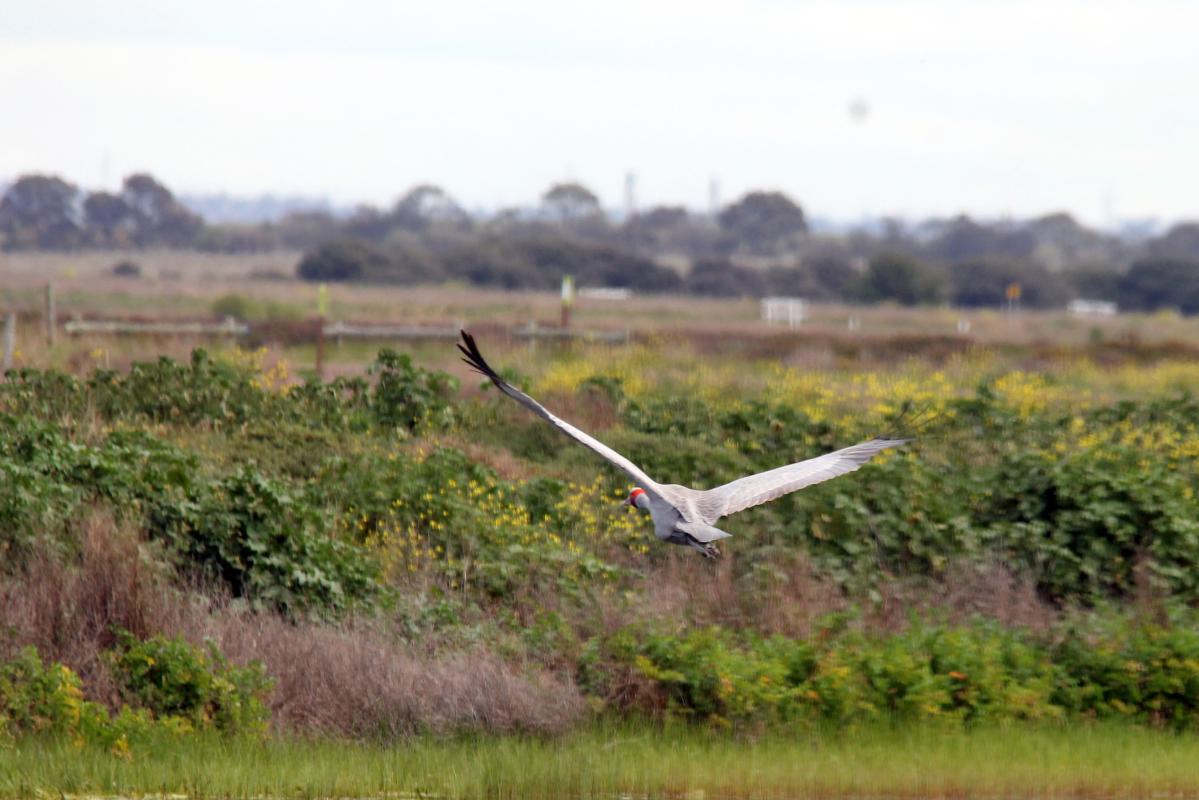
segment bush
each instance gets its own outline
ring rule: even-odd
[[[1000,308],[1005,303],[1007,286],[1018,283],[1021,289],[1021,304],[1034,308],[1049,308],[1063,306],[1070,292],[1063,278],[1032,262],[997,258],[979,258],[953,264],[949,269],[950,299],[955,306]]]
[[[117,277],[138,278],[142,276],[142,268],[137,264],[131,261],[121,261],[112,266],[112,274]]]
[[[227,588],[236,597],[247,597],[255,607],[273,608],[290,614],[339,614],[375,599],[377,566],[371,556],[360,548],[327,536],[319,510],[288,492],[283,486],[246,467],[212,484],[148,498],[149,514],[145,524],[151,536],[169,542],[184,571],[195,571]]]
[[[304,280],[337,282],[358,280],[371,273],[385,271],[389,262],[387,255],[367,242],[355,239],[339,239],[322,244],[305,254],[297,266],[297,276]]]
[[[419,426],[432,422],[443,427],[452,419],[452,410],[447,401],[450,394],[457,389],[458,381],[445,373],[427,371],[413,365],[409,356],[388,349],[380,351],[370,373],[378,377],[372,397],[372,407],[379,424],[388,427],[400,427],[412,432]]]
[[[35,648],[26,647],[15,660],[0,665],[0,736],[14,736],[43,732],[59,734],[72,739],[86,738],[101,731],[109,719],[105,708],[84,699],[81,682],[75,673],[62,664],[43,665]]]
[[[212,728],[223,733],[241,733],[261,730],[267,719],[266,701],[272,686],[260,663],[254,662],[245,667],[233,667],[211,641],[203,651],[180,638],[169,639],[159,635],[141,642],[126,631],[119,635],[119,646],[108,655],[125,701],[148,711],[156,718],[175,717],[186,719],[197,729]]]
[[[742,636],[715,627],[676,634],[628,628],[589,643],[581,663],[580,682],[588,691],[602,696],[631,699],[648,709],[716,723],[836,724],[921,719],[945,719],[966,722],[1090,717],[1133,720],[1181,729],[1199,729],[1199,633],[1185,628],[1169,630],[1150,624],[1117,623],[1104,630],[1067,629],[1054,637],[1039,638],[982,625],[960,628],[914,627],[900,634],[871,636],[828,628],[812,640]],[[648,680],[654,692],[629,693],[629,683]]]
[[[1154,257],[1136,260],[1118,282],[1118,299],[1122,307],[1141,310],[1155,310],[1163,308],[1176,308],[1186,314],[1199,313],[1199,261],[1188,259]]]
[[[941,270],[902,253],[882,253],[871,259],[866,272],[861,278],[858,290],[859,299],[868,302],[893,301],[903,305],[917,305],[938,303],[944,299],[946,288],[946,278]]]
[[[1199,728],[1199,632],[1186,626],[1171,630],[1152,625],[1132,625],[1124,623],[1106,631],[1075,630],[1051,651],[1059,672],[1052,701],[1074,714],[1104,718],[1129,719],[1171,727],[1178,730]]]
[[[212,302],[210,308],[213,315],[223,318],[228,317],[243,321],[250,319],[255,313],[255,304],[253,300],[243,295],[236,293],[229,293],[221,296]]]
[[[513,288],[556,289],[564,275],[573,275],[578,286],[627,287],[640,291],[657,292],[677,290],[682,282],[676,273],[649,260],[615,247],[547,236],[509,239],[484,239],[455,248],[446,254],[444,261],[446,274],[477,284]]]
[[[694,263],[684,283],[686,291],[695,294],[717,297],[756,297],[765,294],[766,281],[762,273],[752,269],[737,266],[727,258],[701,258]]]
[[[677,635],[628,629],[590,643],[582,660],[581,684],[591,692],[612,697],[631,697],[672,714],[715,723],[835,724],[922,719],[964,721],[1056,718],[1065,712],[1052,702],[1056,672],[1047,649],[1013,634],[982,628],[915,628],[900,634],[873,637],[827,629],[820,638],[809,641],[779,637],[736,636],[725,630],[710,627]],[[629,695],[617,683],[648,680],[657,692]]]

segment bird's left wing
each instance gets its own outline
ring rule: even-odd
[[[696,506],[709,524],[714,524],[719,518],[775,499],[783,495],[839,476],[856,470],[880,452],[908,442],[902,439],[874,439],[814,458],[735,480],[727,484],[702,492],[696,500]]]
[[[471,335],[465,331],[461,331],[463,342],[457,346],[465,356],[463,360],[478,372],[486,377],[502,392],[522,404],[572,438],[600,455],[627,474],[639,486],[651,494],[662,497],[662,488],[639,467],[627,458],[593,437],[554,415],[538,402],[503,379],[485,361]]]

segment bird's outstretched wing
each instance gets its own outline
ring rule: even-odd
[[[522,404],[572,438],[597,453],[623,471],[640,487],[661,497],[661,487],[638,466],[625,457],[593,437],[554,415],[538,402],[503,379],[485,361],[471,335],[463,330],[461,334],[463,341],[458,347],[464,356],[463,360],[475,370],[489,379],[500,391]]]
[[[719,518],[775,499],[783,495],[839,476],[856,470],[880,452],[907,443],[906,439],[874,439],[814,458],[742,478],[704,492],[696,499],[696,506],[708,524],[714,524]]]

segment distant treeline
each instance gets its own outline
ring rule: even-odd
[[[86,192],[51,175],[25,175],[9,186],[0,202],[0,245],[6,250],[173,247],[228,253],[294,249],[305,252],[296,274],[310,280],[409,284],[456,280],[484,286],[551,289],[568,273],[582,286],[629,287],[639,291],[726,296],[792,295],[817,300],[998,306],[1012,283],[1020,285],[1023,305],[1054,308],[1076,297],[1114,301],[1126,309],[1178,308],[1185,313],[1199,313],[1199,223],[1184,223],[1139,243],[1087,228],[1063,212],[1028,220],[985,223],[963,216],[905,224],[896,220],[841,236],[812,233],[801,205],[780,192],[752,191],[712,215],[695,214],[682,207],[654,207],[617,222],[604,212],[594,192],[574,182],[548,188],[535,208],[505,210],[484,219],[469,215],[439,186],[421,185],[409,190],[389,210],[363,205],[346,218],[321,211],[294,212],[271,224],[211,225],[185,207],[166,186],[148,174],[128,176],[118,192]]]

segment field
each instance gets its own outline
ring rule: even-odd
[[[556,325],[556,296],[436,287],[331,287],[329,318],[474,329],[489,361],[549,407],[637,460],[658,480],[706,487],[883,434],[914,440],[853,474],[723,520],[733,534],[716,564],[653,540],[648,520],[619,507],[628,479],[492,390],[459,363],[451,341],[330,343],[322,380],[313,376],[313,345],[303,338],[270,335],[315,315],[316,289],[263,274],[289,271],[287,254],[256,261],[146,253],[136,280],[108,277],[112,255],[4,257],[6,301],[23,311],[14,369],[0,386],[0,736],[0,794],[175,791],[201,796],[373,794],[403,790],[457,796],[547,796],[603,794],[785,796],[1020,794],[1120,796],[1199,792],[1199,617],[1199,363],[1195,320],[1165,315],[1085,319],[1050,313],[817,306],[795,332],[759,322],[755,302],[639,297],[626,302],[581,300],[572,319],[577,330],[630,330],[629,343],[524,341],[513,332],[530,321]],[[47,345],[37,312],[46,280],[54,280],[61,315],[208,318],[234,302],[261,328],[254,341],[64,336]]]

